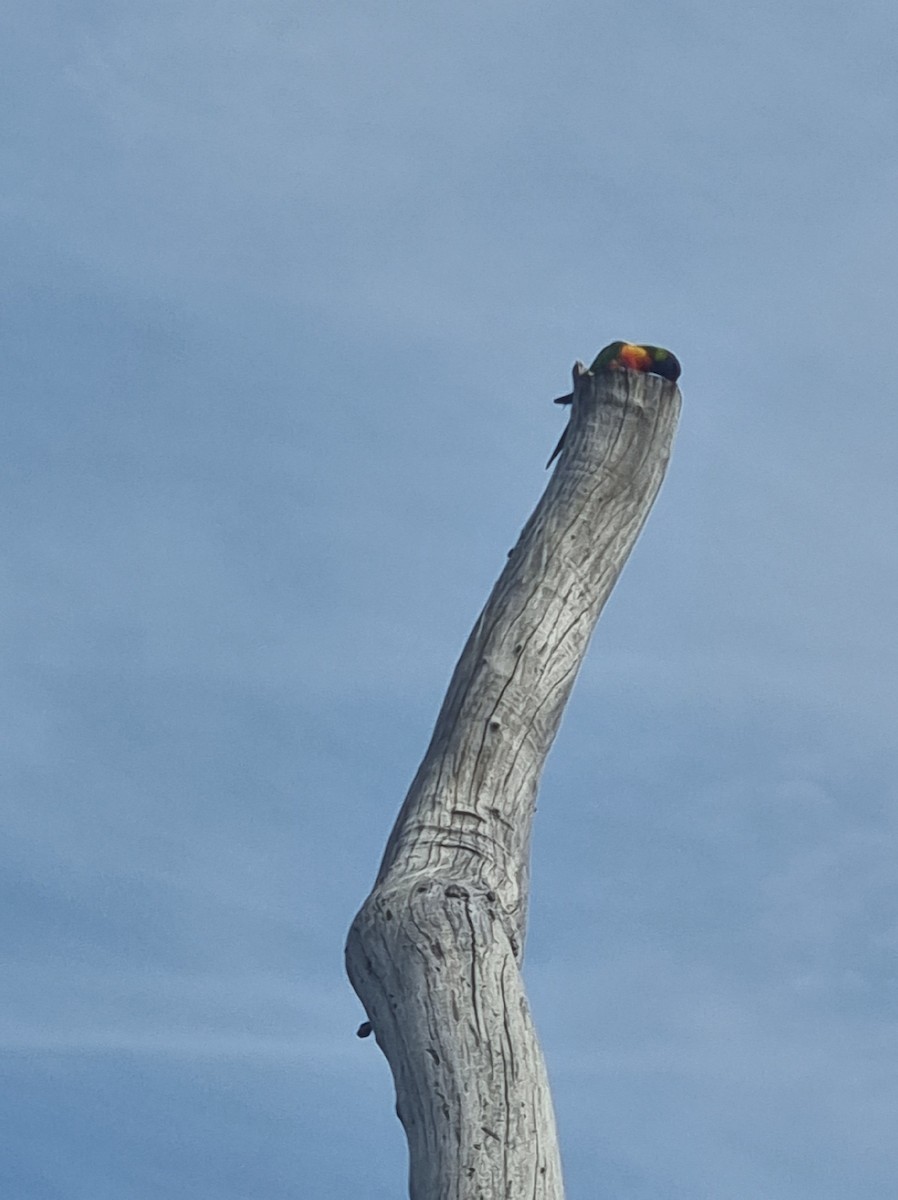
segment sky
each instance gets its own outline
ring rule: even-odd
[[[543,778],[536,824],[525,979],[550,1070],[570,1200],[892,1200],[898,1175],[898,640],[898,412],[893,354],[898,307],[898,15],[892,3],[490,2],[426,5],[32,0],[0,16],[3,434],[0,641],[0,889],[0,1194],[12,1200],[384,1200],[405,1194],[406,1153],[387,1068],[373,1041],[354,1037],[363,1013],[342,972],[344,934],[367,892],[467,633],[544,485],[572,365],[616,338],[666,345],[682,360],[683,417],[664,489],[598,627]]]

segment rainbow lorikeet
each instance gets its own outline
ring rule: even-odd
[[[669,351],[660,347],[616,341],[601,350],[588,369],[593,374],[608,370],[628,369],[643,373],[656,374],[674,383],[680,377],[681,369],[678,359]],[[547,464],[547,469],[562,450],[567,433],[566,427]],[[573,399],[573,392],[554,399],[555,404],[571,404]]]

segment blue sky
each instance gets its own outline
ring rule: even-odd
[[[668,345],[683,361],[684,414],[667,484],[600,624],[545,774],[535,830],[527,982],[551,1070],[571,1200],[871,1200],[895,1196],[898,1093],[898,645],[898,412],[893,350],[898,309],[898,18],[892,4],[546,3],[428,5],[32,2],[2,15],[2,356],[4,380],[2,681],[3,985],[0,991],[0,1191],[11,1200],[339,1200],[402,1195],[406,1154],[384,1061],[353,1033],[363,1014],[341,971],[344,932],[367,891],[467,632],[547,478],[542,468],[564,421],[550,399],[566,388],[571,365],[617,337]]]

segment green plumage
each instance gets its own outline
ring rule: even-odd
[[[620,352],[627,343],[623,341],[617,341],[610,344],[601,350],[594,360],[589,369],[591,373],[595,374],[605,369],[619,356]]]

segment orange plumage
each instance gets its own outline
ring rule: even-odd
[[[615,367],[623,367],[642,372],[650,372],[653,364],[651,354],[644,346],[628,343],[624,343],[615,359],[611,365]]]

